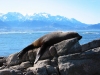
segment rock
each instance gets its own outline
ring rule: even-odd
[[[65,63],[63,64],[59,64],[59,68],[61,75],[95,75],[96,73],[100,74],[100,72],[99,72],[100,70],[99,66],[100,68],[100,64],[99,63],[94,61],[95,60],[89,59],[84,59],[82,60],[69,60]]]
[[[68,54],[78,53],[82,52],[82,48],[80,44],[78,43],[80,42],[76,42],[70,50],[68,50]]]
[[[100,65],[100,58],[99,60],[100,56],[100,48],[94,48],[96,49],[92,49],[88,51],[81,53],[83,54],[80,53],[68,55],[62,56],[61,55],[58,59],[59,70],[61,74],[62,75],[91,75],[100,74],[100,67],[99,69]]]
[[[6,66],[4,63],[2,67],[0,67],[0,70],[4,69]]]
[[[46,66],[47,72],[49,75],[55,75],[53,74],[59,75],[59,73],[56,67],[55,67],[48,65]]]
[[[82,51],[84,51],[98,47],[100,47],[100,39],[95,39],[97,40],[94,40],[85,44],[82,45]]]
[[[59,75],[57,68],[54,67],[49,65],[45,65],[47,66],[43,66],[31,67],[27,69],[27,72],[32,71],[34,75]]]
[[[35,65],[34,63],[34,67],[42,66],[51,65],[51,61],[48,59],[44,60],[42,60],[38,61]]]
[[[27,73],[28,71],[32,71],[34,73],[32,74],[39,75],[48,75],[47,71],[45,66],[37,66],[35,67],[31,67],[27,69]]]
[[[18,70],[22,70],[22,66],[21,68],[20,65],[14,65],[16,66],[11,66],[8,68],[13,70],[14,69]]]
[[[0,67],[3,66],[4,63],[6,63],[6,58],[4,57],[0,57]]]
[[[24,75],[36,75],[31,71],[26,71],[28,72]]]
[[[51,57],[52,57],[49,51],[51,49],[50,45],[49,47],[47,47],[46,51],[44,53],[41,57],[40,60],[47,59]]]
[[[81,51],[81,47],[79,43],[78,44],[78,39],[77,38],[73,38],[71,39],[65,40],[54,45],[55,49],[57,50],[57,54],[60,56],[68,54],[73,53],[75,53],[76,51],[76,53]],[[76,43],[77,45],[75,45]],[[75,47],[77,46],[77,48]],[[70,52],[70,50],[71,50],[71,51]],[[69,52],[70,53],[68,53],[68,52]]]
[[[9,69],[2,69],[4,70],[0,70],[0,75],[11,75],[11,73]]]
[[[32,63],[31,65],[29,61],[25,61],[27,62],[23,62],[19,65],[12,66],[8,67],[13,70],[14,69],[19,70],[23,70],[27,68],[32,67]]]
[[[54,45],[50,47],[49,51],[51,56],[54,57],[58,56],[57,53],[56,49],[55,49]]]
[[[37,49],[34,49],[29,51],[28,52],[29,61],[32,63],[34,63],[36,54],[37,53],[33,51]]]
[[[36,55],[37,51],[41,48],[35,48],[35,49],[28,51],[28,55],[30,62],[34,63],[34,62]],[[41,57],[40,60],[47,59],[53,57],[50,53],[50,51],[51,51],[53,46],[49,46]],[[54,54],[54,50],[52,53]]]
[[[15,74],[12,75],[24,75],[22,71],[20,70],[14,70]]]
[[[11,74],[12,75],[17,75],[17,74],[14,70],[10,70]]]
[[[58,66],[58,57],[54,57],[51,61],[51,66],[56,67]]]
[[[80,57],[84,59],[95,59],[99,60],[100,56],[100,47],[96,47],[98,48],[94,48],[86,51],[81,54]]]
[[[29,61],[25,61],[27,62],[23,62],[20,64],[20,68],[21,67],[24,69],[30,67],[32,67],[32,63],[31,65]]]
[[[9,55],[7,59],[6,60],[6,65],[10,66],[19,64],[20,62],[21,64],[21,60],[18,59],[17,56],[18,53],[13,54]]]
[[[29,61],[28,52],[26,52],[23,56],[21,60],[20,58],[21,62]]]
[[[4,70],[0,70],[0,75],[18,75],[14,70],[6,69],[2,69]]]

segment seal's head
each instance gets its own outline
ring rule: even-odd
[[[83,37],[76,32],[66,32],[68,33],[64,33],[67,34],[66,37],[71,38],[76,38],[77,36],[78,40],[79,40]]]
[[[83,37],[76,32],[73,32],[73,36],[72,34],[73,37],[77,37],[78,39],[79,40]]]

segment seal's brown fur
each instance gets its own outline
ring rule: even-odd
[[[20,58],[29,50],[36,48],[41,47],[41,48],[38,52],[36,56],[35,62],[33,63],[36,63],[43,54],[48,46],[50,46],[54,44],[62,41],[68,39],[78,37],[80,39],[83,37],[81,36],[76,32],[53,32],[48,34],[47,34],[38,39],[28,46],[23,49],[18,55],[19,59]]]

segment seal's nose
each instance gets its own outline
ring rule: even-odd
[[[83,37],[81,36],[79,36],[78,39],[79,40]]]

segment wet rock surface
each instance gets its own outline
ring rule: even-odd
[[[73,39],[64,40],[47,48],[46,52],[43,55],[40,59],[35,65],[34,62],[37,51],[41,48],[37,48],[29,51],[21,58],[23,59],[18,59],[17,56],[18,53],[12,54],[7,57],[0,57],[0,75],[100,75],[100,39],[94,40],[90,42],[83,45],[80,45],[79,40],[76,38],[71,38]]]

